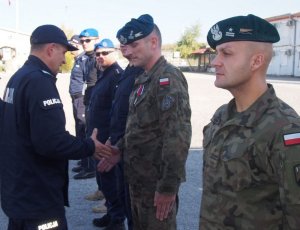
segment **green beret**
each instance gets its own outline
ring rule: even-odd
[[[207,40],[209,45],[214,49],[219,45],[227,42],[236,41],[250,41],[259,42],[274,43],[279,41],[280,37],[276,28],[271,24],[267,21],[261,18],[251,14],[245,16],[238,16],[230,18],[220,21],[213,26],[212,26],[207,35]]]
[[[132,18],[127,24],[118,31],[116,36],[122,45],[129,44],[137,40],[139,40],[147,36],[153,31],[154,27],[154,22],[152,16],[148,14],[145,14],[140,16],[140,17],[136,19]]]

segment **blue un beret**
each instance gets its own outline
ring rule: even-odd
[[[271,24],[267,21],[261,18],[251,14],[245,16],[238,16],[226,19],[219,22],[212,26],[207,35],[207,40],[209,45],[214,49],[219,45],[223,43],[234,41],[250,41],[259,42],[274,43],[279,41],[280,37],[276,28]]]
[[[101,48],[113,48],[113,49],[115,48],[113,42],[109,39],[104,39],[99,42],[100,43],[95,44],[95,46],[94,50]]]
[[[80,39],[82,37],[98,37],[98,31],[96,29],[92,28],[89,28],[84,30],[79,34]]]
[[[32,45],[37,44],[56,43],[63,45],[70,51],[74,51],[79,49],[73,46],[69,43],[65,34],[61,29],[56,26],[52,25],[43,25],[38,27],[32,32],[30,39],[30,44]]]
[[[132,18],[127,24],[118,31],[116,36],[122,45],[129,44],[137,40],[139,40],[147,36],[153,31],[154,27],[154,22],[152,17],[148,14],[145,14],[140,16],[140,17],[136,19]]]

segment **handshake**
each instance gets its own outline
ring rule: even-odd
[[[98,130],[95,128],[92,133],[91,138],[94,142],[95,146],[95,151],[93,155],[95,159],[96,159],[100,161],[97,166],[97,170],[101,172],[107,172],[109,171],[120,161],[121,157],[121,153],[119,149],[115,146],[112,146],[109,140],[107,140],[105,144],[103,144],[99,141],[97,139]]]

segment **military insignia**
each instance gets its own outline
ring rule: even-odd
[[[131,30],[130,35],[129,34],[128,39],[132,40],[133,38],[134,40],[133,30]]]
[[[295,166],[294,167],[294,171],[296,183],[297,183],[299,187],[300,185],[300,164],[299,164]]]
[[[254,29],[250,29],[240,28],[240,29],[239,33],[242,34],[252,34],[253,30]]]
[[[293,133],[291,134],[285,134],[283,137],[285,146],[297,145],[300,144],[300,133]]]
[[[167,77],[163,77],[165,78],[160,78],[159,81],[160,86],[165,85],[169,85],[170,83],[169,78]]]
[[[135,34],[135,36],[136,38],[142,36],[144,34],[141,32],[139,32]]]
[[[212,27],[210,31],[212,34],[212,36],[215,41],[217,41],[221,40],[222,36],[222,32],[220,30],[218,25],[216,23],[216,25]]]
[[[127,40],[122,34],[119,39],[120,43],[122,44],[126,44],[127,42]]]
[[[235,35],[234,31],[233,33],[233,28],[229,28],[229,29],[225,34],[225,36],[234,37]]]
[[[169,110],[173,105],[175,101],[175,98],[171,96],[167,95],[163,98],[161,105],[161,110],[164,111]]]
[[[103,47],[108,47],[108,43],[104,41],[103,44],[102,42]]]

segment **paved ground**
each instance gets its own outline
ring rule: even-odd
[[[191,147],[187,163],[187,181],[181,186],[180,193],[180,206],[178,216],[178,230],[194,230],[198,229],[198,222],[201,193],[201,177],[202,153],[201,149],[202,143],[202,129],[205,124],[208,123],[214,111],[222,104],[226,103],[232,97],[227,91],[215,88],[213,84],[214,79],[213,75],[206,74],[186,73],[186,76],[189,83],[190,99],[192,110],[192,118],[193,134]],[[93,218],[98,216],[91,212],[91,208],[98,203],[86,201],[82,198],[87,194],[94,191],[96,186],[94,179],[75,181],[72,178],[72,172],[70,172],[70,186],[69,190],[71,207],[67,209],[67,214],[70,230],[94,230],[100,228],[94,228],[91,223]],[[270,78],[268,81],[274,85],[278,96],[294,107],[296,111],[300,114],[300,79],[292,79]],[[68,75],[59,75],[57,84],[63,101],[67,119],[67,129],[74,134],[74,123],[72,117],[71,103],[68,93]],[[6,229],[7,219],[0,209],[0,230]],[[9,77],[0,74],[0,94],[2,97],[4,85]],[[76,163],[71,161],[70,168]]]

